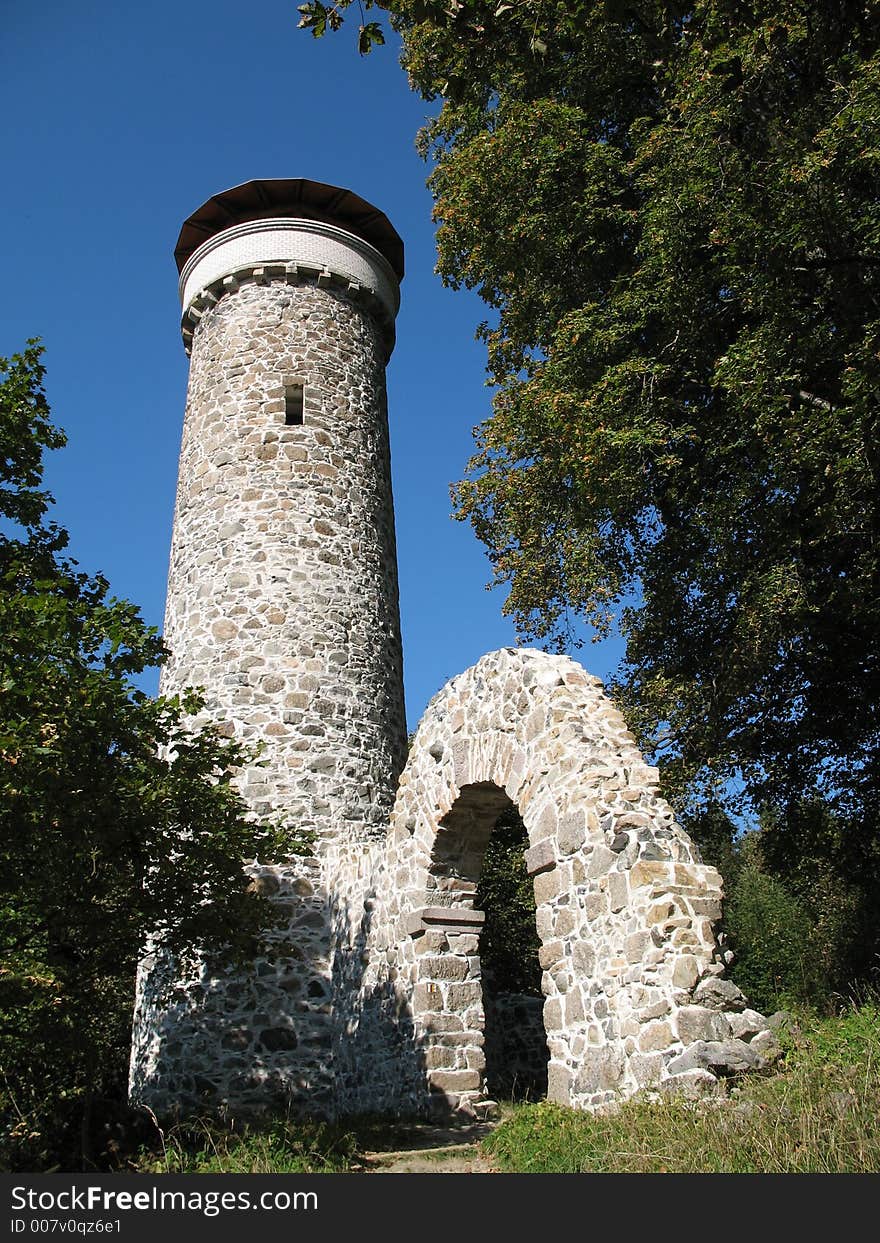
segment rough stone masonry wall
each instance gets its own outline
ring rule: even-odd
[[[236,735],[265,747],[262,763],[248,774],[245,795],[256,814],[282,814],[299,829],[312,828],[327,840],[383,831],[406,750],[396,564],[385,398],[384,349],[377,327],[345,293],[309,282],[246,284],[225,296],[200,320],[193,343],[170,566],[165,637],[173,655],[163,672],[162,691],[192,684],[209,688],[208,715],[225,718]],[[304,385],[304,425],[285,426],[284,384],[290,378]]]
[[[657,771],[646,765],[622,718],[594,679],[573,661],[534,651],[506,649],[486,656],[435,695],[419,727],[399,789],[385,856],[373,881],[364,983],[352,1006],[352,1030],[362,1065],[370,1065],[369,1086],[351,1099],[361,1106],[391,1099],[401,1107],[425,1107],[433,1100],[466,1111],[479,1111],[486,1092],[479,938],[482,916],[473,906],[482,853],[498,814],[513,802],[522,816],[531,842],[525,860],[534,879],[551,1099],[579,1108],[602,1108],[639,1089],[714,1090],[720,1077],[763,1064],[775,1045],[766,1023],[727,979],[712,925],[720,914],[721,876],[705,864],[657,790]],[[414,1055],[403,1064],[381,1037],[394,997],[413,1034]]]
[[[386,344],[377,321],[345,289],[283,269],[271,280],[259,269],[241,273],[206,300],[194,334],[170,568],[165,638],[172,654],[161,679],[165,694],[191,684],[208,688],[207,717],[263,751],[260,764],[246,773],[242,790],[253,813],[316,832],[316,857],[256,868],[260,886],[290,907],[290,932],[249,976],[180,981],[160,960],[142,964],[133,1056],[133,1094],[160,1109],[211,1100],[259,1109],[292,1096],[304,1108],[332,1113],[335,1089],[331,1047],[342,1025],[338,990],[350,988],[352,955],[339,950],[355,933],[348,910],[362,909],[373,844],[385,831],[406,741],[384,373]],[[304,388],[303,425],[286,426],[284,386],[293,382]]]

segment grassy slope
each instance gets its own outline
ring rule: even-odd
[[[141,1151],[136,1167],[140,1173],[227,1173],[231,1174],[312,1173],[330,1173],[347,1172],[355,1159],[357,1144],[355,1135],[348,1129],[306,1121],[279,1123],[257,1129],[245,1129],[238,1133],[220,1128],[217,1124],[195,1121],[162,1133],[160,1145]]]
[[[880,1172],[880,1004],[867,1004],[835,1019],[801,1019],[784,1037],[785,1059],[774,1074],[740,1080],[726,1097],[700,1106],[671,1098],[629,1101],[613,1116],[595,1117],[549,1104],[519,1106],[483,1144],[492,1162],[504,1172]]]

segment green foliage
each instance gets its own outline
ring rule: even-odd
[[[725,891],[729,894],[731,884],[739,867],[740,855],[737,826],[721,803],[714,801],[692,811],[690,815],[682,818],[683,826],[698,847],[703,862],[717,869],[725,881]]]
[[[699,847],[703,859],[723,873],[725,898],[722,929],[736,955],[730,974],[756,1007],[768,1011],[804,1003],[830,1012],[852,993],[854,983],[876,977],[876,931],[878,924],[877,868],[861,864],[866,852],[853,825],[832,814],[822,801],[815,799],[785,810],[765,809],[759,830],[741,831],[717,802],[686,818],[686,828]]]
[[[482,1145],[503,1172],[572,1173],[580,1172],[693,1173],[876,1172],[880,1166],[880,1009],[874,1001],[839,1018],[801,1020],[784,1039],[785,1059],[780,1071],[767,1077],[749,1076],[724,1099],[698,1105],[671,1098],[630,1100],[610,1116],[591,1116],[545,1102],[518,1107]]]
[[[478,908],[485,911],[485,922],[480,938],[481,971],[495,993],[540,993],[541,974],[537,956],[540,943],[536,928],[534,889],[525,867],[524,852],[528,845],[525,827],[515,808],[503,813],[494,827],[485,852],[475,901]]]
[[[856,817],[835,816],[822,801],[813,798],[787,807],[765,809],[758,841],[763,869],[780,878],[809,914],[811,943],[816,961],[832,993],[849,996],[853,982],[876,980],[880,960],[878,956],[877,931],[880,926],[880,840]]]
[[[51,424],[49,407],[41,386],[43,371],[39,361],[40,351],[35,342],[29,342],[26,352],[9,360],[2,360],[3,383],[0,387],[0,443],[4,450],[0,458],[0,517],[28,528],[41,520],[52,498],[39,487],[42,481],[42,456],[45,449],[61,448],[66,442],[65,435]]]
[[[105,579],[83,573],[64,555],[67,533],[45,520],[52,498],[42,489],[42,450],[65,442],[49,421],[39,347],[32,342],[24,353],[0,362],[2,469],[0,553],[0,1053],[0,1100],[9,1160],[50,1161],[59,1144],[71,1149],[73,1119],[83,1121],[83,1150],[90,1149],[89,1112],[94,1102],[124,1096],[136,962],[147,932],[155,932],[182,960],[201,951],[232,958],[252,953],[262,930],[277,921],[277,907],[249,892],[241,861],[274,856],[286,842],[276,826],[251,823],[232,778],[248,754],[213,728],[192,729],[190,718],[204,706],[196,693],[152,700],[136,689],[133,678],[165,657],[161,641],[130,603],[112,597]]]
[[[779,833],[778,817],[766,811],[759,830],[741,831],[718,803],[707,807],[687,820],[686,828],[699,847],[703,861],[719,869],[724,879],[725,903],[720,927],[736,956],[728,975],[743,989],[752,1004],[766,1012],[795,1005],[809,1005],[831,1012],[850,991],[851,981],[871,978],[875,964],[864,953],[872,943],[872,931],[864,922],[875,902],[872,877],[848,866],[850,825],[839,823],[823,804],[817,801],[796,808],[796,822],[788,832]]]
[[[878,275],[876,37],[852,8],[808,26],[801,7],[773,2],[742,13],[728,3],[697,5],[687,18],[664,5],[583,6],[584,31],[536,63],[517,60],[513,82],[503,83],[500,66],[517,55],[499,39],[481,80],[445,107],[433,129],[440,268],[449,282],[475,287],[498,312],[497,326],[485,329],[491,375],[501,388],[457,503],[488,547],[498,581],[511,585],[506,605],[526,637],[564,641],[567,612],[577,610],[602,632],[625,593],[640,587],[643,605],[623,611],[628,657],[617,689],[648,746],[664,753],[668,789],[718,791],[727,776],[743,773],[754,800],[800,797],[819,786],[844,809],[873,806],[877,683],[876,420]],[[431,72],[441,35],[412,52],[421,81]]]
[[[297,7],[302,16],[298,24],[300,28],[309,29],[314,38],[320,38],[329,30],[339,30],[343,23],[342,9],[348,7],[345,3],[328,7],[318,0],[311,1]],[[361,24],[358,29],[358,51],[360,55],[367,55],[374,46],[382,45],[386,42],[381,24],[375,21]],[[361,10],[372,8],[375,0],[362,0]]]
[[[779,879],[762,870],[759,860],[747,858],[741,864],[725,907],[724,924],[736,956],[730,976],[744,992],[753,1006],[767,1012],[795,1004],[828,1003],[828,989],[809,912]],[[756,851],[748,850],[746,856],[754,855]]]
[[[569,618],[581,617],[601,635],[619,620],[628,648],[614,690],[641,742],[661,763],[666,793],[688,813],[725,800],[741,814],[776,816],[774,872],[812,910],[809,884],[853,898],[850,963],[862,975],[878,965],[880,815],[880,603],[878,401],[880,387],[880,12],[858,0],[806,6],[797,0],[559,3],[549,0],[396,0],[388,6],[411,85],[443,106],[421,135],[422,150],[431,156],[440,273],[447,284],[477,289],[494,313],[482,329],[496,393],[467,475],[455,491],[458,518],[469,520],[485,546],[521,637],[561,648],[573,642]],[[804,857],[813,879],[792,874],[818,802],[845,835],[848,848]]]

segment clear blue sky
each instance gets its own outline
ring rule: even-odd
[[[137,602],[149,623],[161,626],[188,361],[180,340],[174,245],[183,219],[213,193],[253,178],[305,177],[350,188],[385,211],[406,243],[406,267],[396,349],[389,368],[389,402],[409,728],[414,728],[428,700],[443,683],[491,649],[516,642],[511,623],[501,615],[504,590],[486,591],[491,566],[468,526],[450,519],[449,483],[460,478],[472,449],[472,428],[490,413],[482,347],[473,332],[487,310],[475,295],[443,289],[436,274],[427,168],[415,152],[414,138],[430,107],[409,91],[392,35],[386,47],[359,59],[351,28],[317,42],[298,29],[295,0],[156,0],[140,5],[97,0],[2,0],[0,87],[3,168],[0,356],[17,352],[31,335],[44,338],[48,393],[55,420],[69,435],[68,447],[48,459],[47,480],[57,499],[56,518],[71,532],[72,550],[85,570],[104,572],[116,594]],[[584,649],[579,659],[601,677],[613,668],[621,648],[614,642]]]

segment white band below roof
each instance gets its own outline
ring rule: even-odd
[[[399,284],[391,266],[381,253],[364,240],[333,225],[304,219],[258,219],[237,225],[213,236],[195,250],[180,274],[179,288],[184,315],[201,291],[234,270],[256,264],[291,263],[328,271],[368,290],[382,303],[393,322],[399,306]]]

